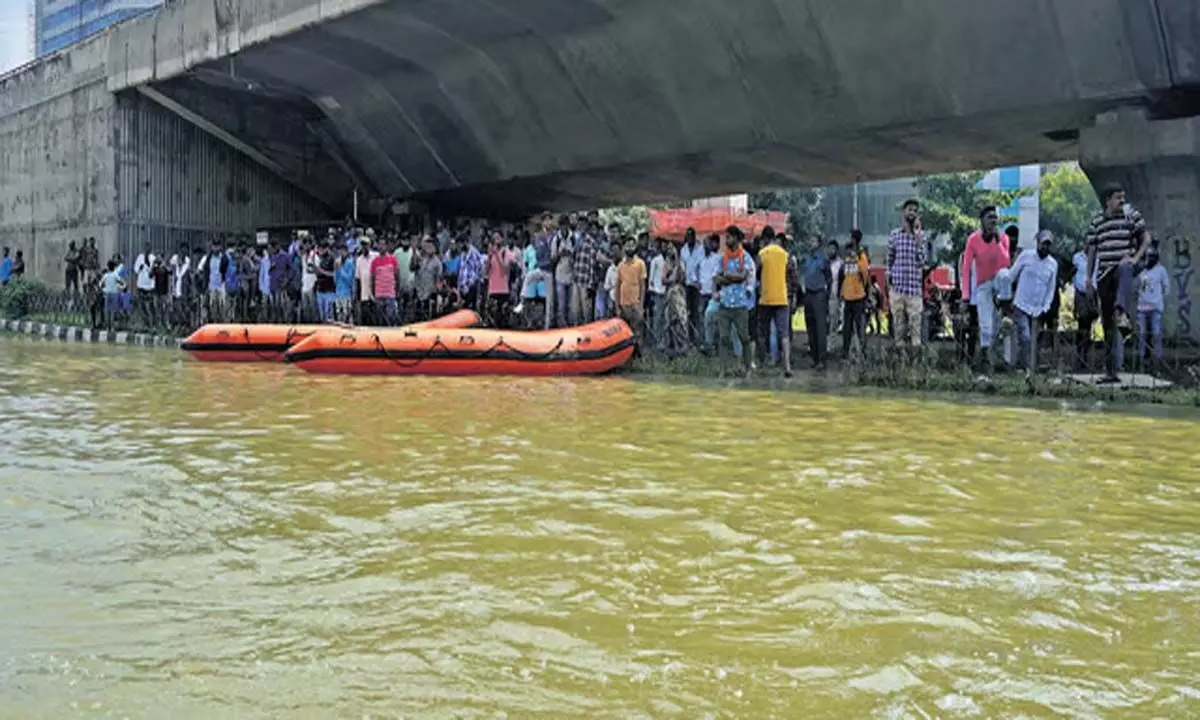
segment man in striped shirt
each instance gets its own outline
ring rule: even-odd
[[[1135,266],[1142,261],[1151,243],[1151,235],[1141,214],[1126,202],[1126,194],[1122,186],[1113,184],[1105,188],[1101,198],[1104,208],[1092,220],[1087,237],[1088,262],[1085,283],[1085,292],[1098,295],[1105,338],[1107,370],[1105,382],[1115,382],[1117,374],[1123,370],[1124,346],[1122,333],[1131,327],[1127,311],[1132,303],[1133,277]]]

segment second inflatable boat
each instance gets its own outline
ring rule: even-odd
[[[435,328],[357,329],[318,333],[294,345],[285,355],[287,361],[307,371],[317,373],[415,375],[477,375],[488,374],[541,376],[597,374],[610,371],[627,363],[636,349],[631,328],[623,320],[611,319],[577,327],[537,332],[485,329],[439,329]]]

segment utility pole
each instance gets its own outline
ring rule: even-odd
[[[853,189],[852,202],[853,224],[852,229],[861,229],[859,210],[859,183],[856,178]]]

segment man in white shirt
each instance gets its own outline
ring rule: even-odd
[[[666,336],[665,329],[665,305],[664,261],[662,241],[654,241],[653,255],[648,267],[648,298],[650,313],[650,335],[656,347],[663,348]]]
[[[168,263],[171,274],[172,292],[172,298],[179,299],[184,296],[186,279],[191,271],[191,261],[188,246],[182,245],[177,253],[173,254]]]
[[[316,264],[318,260],[318,254],[315,245],[311,239],[306,238],[301,245],[301,305],[300,312],[302,320],[317,317],[315,288],[317,276],[316,271]]]
[[[151,270],[157,257],[151,252],[150,244],[146,244],[143,250],[135,259],[134,265],[136,296],[136,309],[143,321],[149,324],[151,313],[151,304],[153,300],[154,281]]]
[[[355,261],[355,278],[359,285],[360,315],[360,321],[364,324],[369,324],[374,321],[373,295],[373,283],[371,271],[371,263],[378,254],[370,247],[368,239],[364,238],[360,243],[357,257]]]
[[[700,282],[701,266],[705,256],[705,250],[704,245],[698,242],[694,228],[688,228],[685,233],[684,242],[680,250],[680,261],[683,266],[689,325],[691,334],[691,340],[694,344],[699,345],[702,313],[707,299],[701,299]]]
[[[1038,322],[1050,309],[1057,286],[1058,262],[1050,253],[1054,237],[1050,231],[1044,230],[1038,234],[1036,248],[1023,251],[1011,271],[1012,282],[1014,287],[1013,305],[1018,333],[1020,350],[1017,360],[1017,365],[1024,364],[1027,371],[1032,372],[1037,368],[1037,357],[1036,342]]]
[[[703,310],[701,323],[704,338],[703,347],[708,353],[715,350],[716,314],[719,307],[717,292],[714,281],[721,268],[720,238],[715,234],[709,236],[704,243],[704,252],[699,272],[700,292],[700,300]]]
[[[142,253],[137,256],[135,260],[134,267],[135,274],[137,278],[136,286],[139,291],[153,291],[154,287],[154,283],[153,278],[150,272],[156,257],[151,251],[149,244],[146,244]]]

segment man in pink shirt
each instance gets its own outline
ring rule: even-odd
[[[976,309],[978,315],[980,355],[986,365],[990,359],[989,350],[996,335],[997,321],[995,278],[1000,271],[1009,267],[1009,246],[1007,236],[997,232],[998,214],[995,206],[987,206],[980,213],[981,229],[970,236],[967,241],[960,270],[960,281],[963,299]]]
[[[496,327],[502,328],[507,326],[507,312],[510,290],[510,280],[511,264],[516,260],[511,251],[505,247],[503,236],[498,232],[493,234],[487,257],[485,270],[488,286],[489,304],[492,321]]]
[[[388,240],[382,240],[380,252],[371,262],[370,268],[371,280],[376,311],[381,322],[385,325],[395,325],[397,320],[397,308],[396,293],[398,282],[399,265]]]

